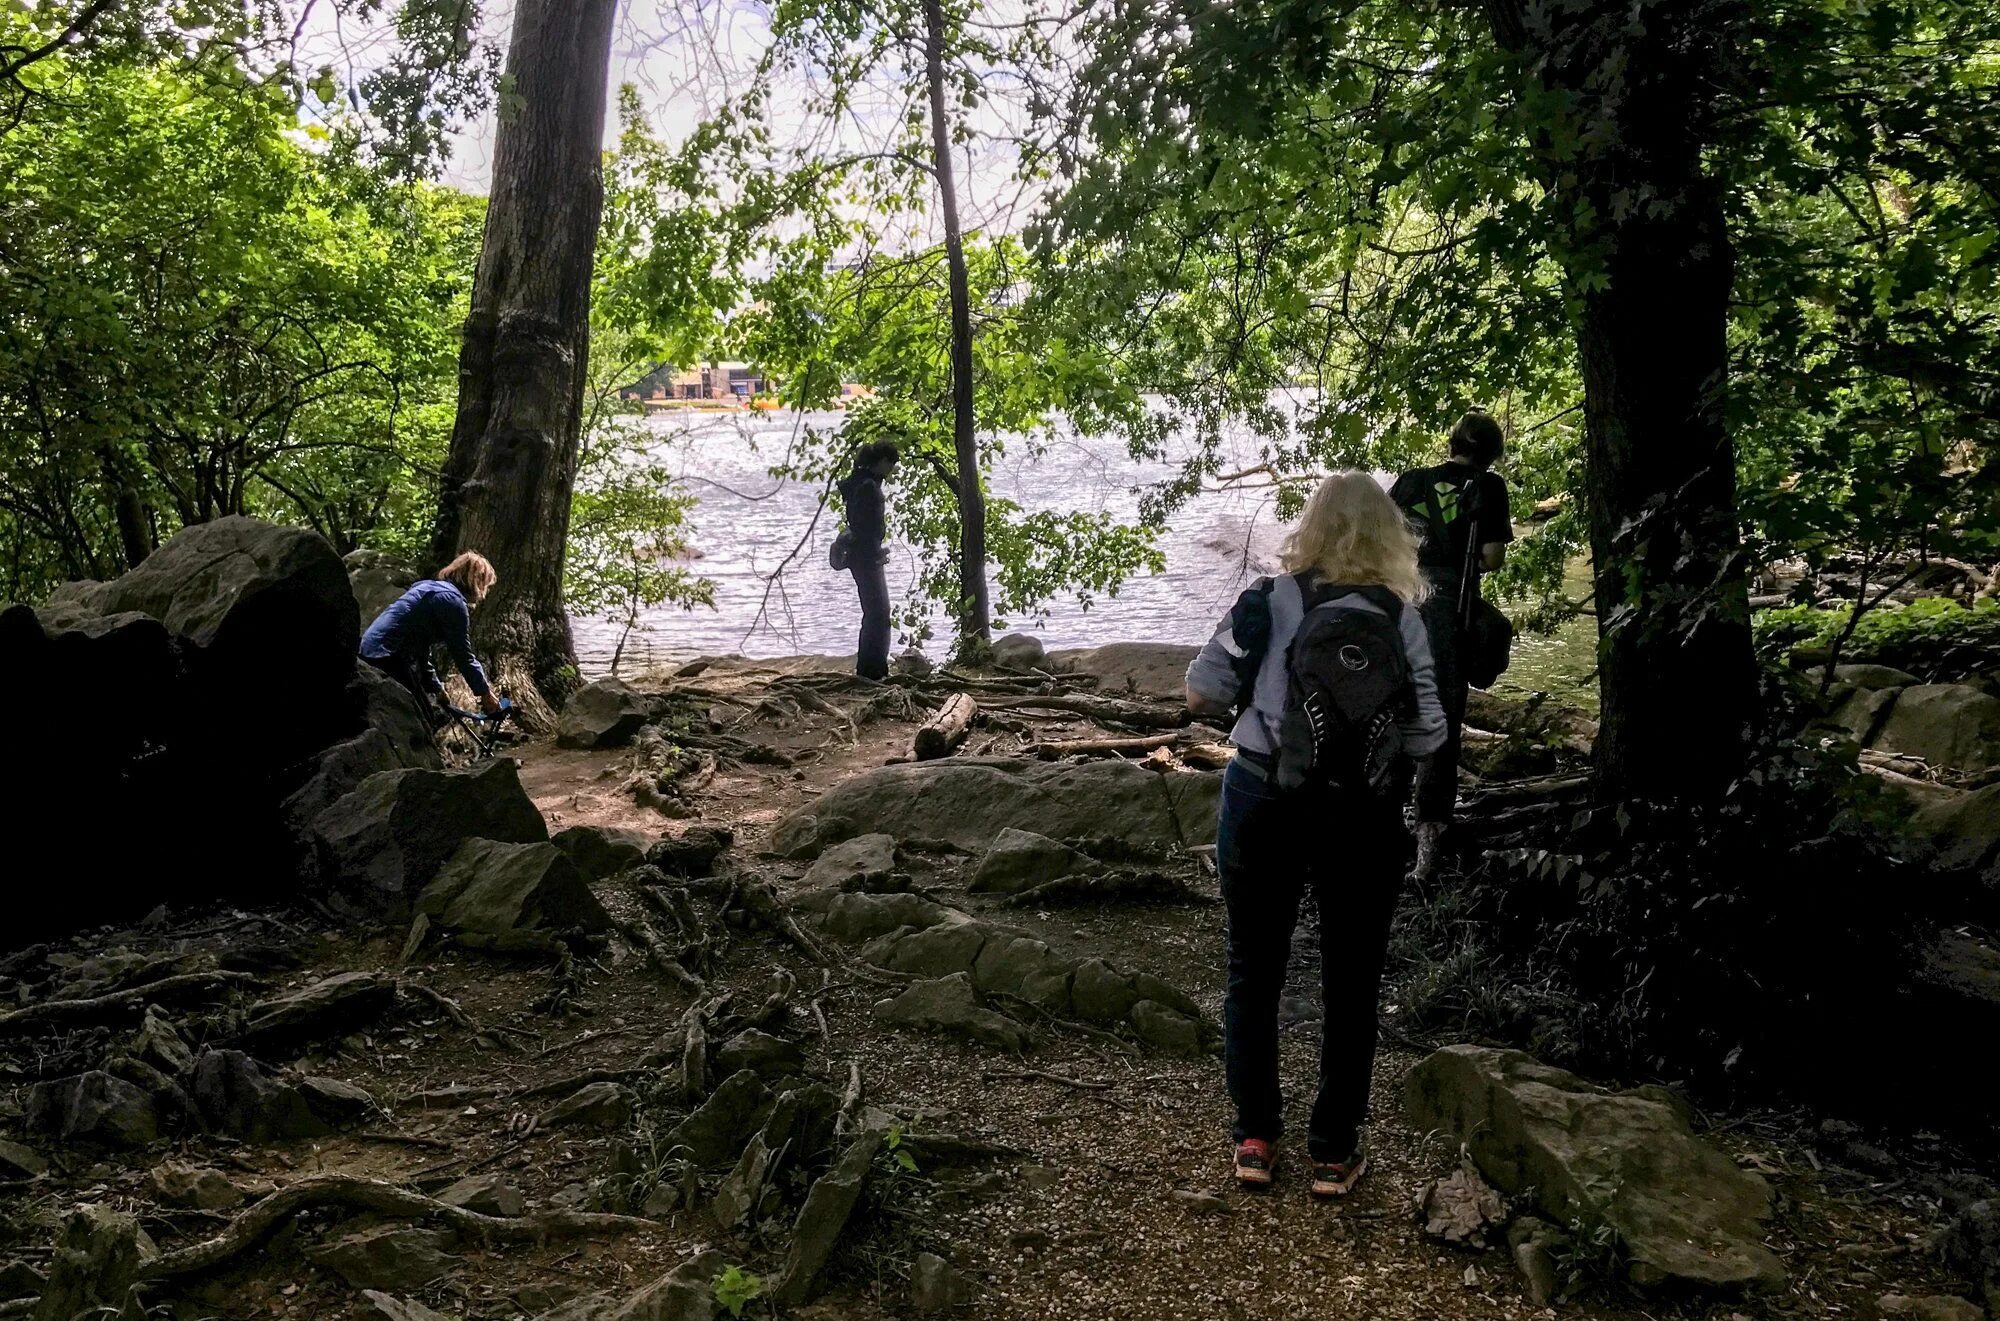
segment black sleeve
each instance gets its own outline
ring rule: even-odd
[[[1509,544],[1516,538],[1512,525],[1508,491],[1505,482],[1498,474],[1489,472],[1482,475],[1479,544]]]
[[[1407,511],[1414,511],[1422,498],[1423,492],[1422,484],[1416,480],[1420,475],[1416,472],[1406,472],[1398,476],[1389,493],[1393,501]]]

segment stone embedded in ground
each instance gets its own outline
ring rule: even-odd
[[[1522,1278],[1531,1302],[1538,1307],[1546,1307],[1556,1298],[1560,1283],[1555,1252],[1567,1245],[1567,1237],[1553,1225],[1534,1216],[1519,1216],[1507,1228],[1507,1239],[1511,1257]]]
[[[307,1076],[300,1079],[296,1086],[315,1115],[331,1124],[339,1125],[357,1122],[378,1112],[380,1108],[370,1092],[348,1081],[322,1076]]]
[[[107,1072],[98,1070],[66,1078],[38,1083],[30,1089],[25,1106],[25,1132],[63,1142],[84,1142],[108,1147],[127,1148],[147,1145],[158,1137],[159,1121],[153,1098],[138,1087]]]
[[[1171,1196],[1189,1213],[1206,1215],[1227,1214],[1231,1208],[1226,1199],[1214,1193],[1200,1190],[1176,1189]]]
[[[1075,963],[1056,954],[1046,943],[1032,937],[993,932],[983,941],[971,970],[974,983],[983,994],[1011,994],[1051,1014],[1062,1015],[1069,1011],[1071,980]]]
[[[975,870],[969,888],[975,892],[1016,893],[1089,869],[1093,864],[1089,858],[1071,847],[1036,832],[1009,827],[1000,831]]]
[[[370,1289],[362,1291],[367,1307],[366,1316],[373,1321],[453,1321],[447,1314],[441,1313],[414,1299],[400,1298],[384,1292]]]
[[[155,1007],[149,1006],[130,1046],[130,1054],[177,1078],[190,1073],[194,1064],[194,1054],[171,1021],[162,1016]]]
[[[374,1021],[396,1001],[395,979],[371,971],[349,971],[330,976],[249,1006],[242,1039],[254,1043],[293,1042],[323,1036],[345,1036]]]
[[[35,1151],[25,1145],[0,1137],[0,1172],[11,1177],[33,1179],[48,1171],[48,1160]]]
[[[1868,663],[1838,664],[1834,670],[1835,683],[1847,684],[1860,689],[1892,689],[1914,686],[1920,682],[1916,676],[1886,665]]]
[[[158,1255],[155,1244],[133,1216],[99,1204],[78,1205],[65,1218],[51,1257],[47,1284],[30,1315],[33,1321],[71,1321],[78,1317],[127,1314],[131,1290],[149,1261]]]
[[[970,1280],[954,1268],[942,1257],[930,1252],[919,1252],[913,1263],[911,1273],[911,1303],[917,1312],[927,1314],[946,1311],[971,1303],[974,1291]]]
[[[1118,971],[1101,959],[1085,959],[1078,964],[1073,974],[1071,991],[1072,1011],[1079,1019],[1092,1024],[1110,1024],[1124,1021],[1141,998],[1130,975]]]
[[[805,1052],[797,1043],[754,1029],[748,1029],[730,1038],[717,1050],[714,1058],[717,1069],[724,1077],[746,1069],[768,1080],[797,1074],[804,1068]]]
[[[1129,1012],[1129,1020],[1141,1040],[1154,1047],[1172,1054],[1191,1056],[1204,1053],[1207,1043],[1202,1021],[1154,1000],[1140,1000],[1134,1004]]]
[[[670,1132],[667,1147],[686,1147],[689,1159],[701,1167],[718,1166],[735,1160],[747,1139],[763,1125],[775,1104],[769,1088],[756,1074],[746,1069],[728,1075],[701,1105]]]
[[[1896,699],[1870,744],[1879,751],[1919,757],[1931,765],[1976,772],[2000,765],[2000,699],[1970,684],[1921,684],[1896,690]]]
[[[497,936],[516,931],[569,930],[606,931],[611,922],[580,872],[562,851],[546,842],[508,843],[485,839],[468,839],[446,860],[416,899],[416,911],[431,918],[437,929]]]
[[[429,720],[428,708],[420,705],[408,686],[371,665],[359,664],[345,694],[365,730],[383,738],[397,767],[434,769],[443,766]]]
[[[207,1050],[197,1059],[192,1091],[205,1123],[217,1133],[251,1142],[276,1141],[322,1136],[332,1131],[328,1123],[313,1113],[301,1091],[271,1074],[251,1056],[236,1050]]]
[[[525,1197],[519,1188],[499,1174],[483,1174],[460,1179],[435,1194],[439,1201],[481,1214],[492,1216],[513,1217],[521,1215],[525,1209]]]
[[[341,889],[341,898],[368,911],[406,918],[413,901],[440,868],[469,839],[520,843],[545,842],[548,833],[538,810],[520,785],[516,765],[508,759],[495,759],[465,770],[409,769],[376,773],[319,815],[312,826],[322,878]]]
[[[667,835],[656,841],[648,850],[646,861],[673,876],[697,879],[711,875],[719,858],[734,842],[733,830],[723,826],[692,825],[677,835]]]
[[[2000,1284],[2000,1201],[1983,1199],[1967,1204],[1948,1223],[1942,1236],[1943,1255],[1947,1265],[1960,1275],[1973,1280]]]
[[[1528,1196],[1557,1222],[1608,1226],[1618,1237],[1633,1283],[1645,1287],[1668,1285],[1729,1290],[1779,1288],[1785,1281],[1784,1267],[1760,1242],[1772,1205],[1768,1184],[1692,1134],[1678,1109],[1655,1098],[1607,1091],[1519,1052],[1457,1045],[1437,1051],[1410,1071],[1403,1094],[1410,1119],[1420,1130],[1438,1130],[1463,1142],[1481,1172],[1505,1193]]]
[[[746,1143],[737,1164],[718,1186],[712,1205],[713,1218],[720,1229],[728,1232],[743,1224],[760,1203],[771,1180],[778,1174],[781,1160],[796,1153],[807,1106],[807,1094],[797,1089],[783,1093],[774,1103],[762,1127]]]
[[[587,881],[596,881],[625,871],[642,864],[655,838],[643,831],[608,826],[580,825],[565,829],[552,837],[551,843],[564,852]]]
[[[1908,1296],[1896,1293],[1882,1295],[1876,1306],[1885,1317],[1908,1318],[1908,1321],[1985,1321],[1986,1313],[1984,1308],[1965,1299],[1952,1296]]]
[[[948,1033],[1011,1053],[1022,1053],[1030,1043],[1026,1028],[1014,1020],[981,1005],[970,975],[960,972],[944,977],[914,983],[893,998],[876,1003],[872,1013],[876,1021],[885,1025]]]
[[[568,1125],[604,1129],[619,1128],[631,1118],[634,1105],[634,1096],[630,1089],[614,1082],[601,1081],[585,1085],[554,1105],[541,1119],[541,1127],[556,1127]]]
[[[246,1194],[220,1171],[210,1167],[195,1166],[180,1162],[169,1162],[154,1168],[148,1175],[149,1186],[154,1196],[173,1205],[208,1211],[228,1210],[245,1202]]]
[[[894,837],[881,833],[869,833],[845,840],[823,851],[806,872],[800,884],[803,889],[811,891],[854,891],[870,889],[885,884],[896,865],[896,849]]]
[[[726,1269],[725,1259],[715,1251],[705,1249],[650,1285],[628,1296],[598,1293],[573,1298],[538,1316],[534,1321],[714,1321],[726,1314],[714,1295],[716,1282]]]
[[[657,717],[665,705],[661,695],[642,692],[620,678],[606,677],[581,686],[570,698],[560,714],[557,731],[557,745],[570,749],[593,749],[615,747],[630,741],[645,724]]]
[[[1898,696],[1897,690],[1890,688],[1882,689],[1858,688],[1849,692],[1834,705],[1828,717],[1829,722],[1863,745],[1869,744],[1886,719]]]
[[[813,856],[833,844],[865,833],[885,833],[899,839],[936,839],[981,852],[1008,826],[1058,838],[1112,835],[1141,846],[1178,847],[1213,843],[1221,778],[1211,773],[1159,773],[1125,761],[1054,764],[1008,759],[952,758],[877,768],[846,779],[773,828],[770,846],[784,856]]]
[[[866,941],[906,928],[922,930],[949,920],[951,911],[933,901],[912,893],[869,894],[865,893],[841,893],[833,896],[821,925],[831,934],[848,941]]]
[[[1016,632],[1007,634],[993,642],[991,656],[994,665],[1001,668],[1021,670],[1041,667],[1047,663],[1047,653],[1042,640],[1034,635]]]
[[[813,1183],[794,1225],[791,1246],[772,1293],[776,1305],[787,1308],[800,1306],[812,1297],[819,1275],[835,1251],[864,1189],[885,1138],[882,1131],[870,1129],[850,1143],[827,1172]]]
[[[453,1240],[449,1232],[402,1226],[385,1226],[347,1234],[331,1241],[307,1248],[303,1254],[312,1264],[334,1272],[354,1288],[400,1292],[420,1289],[451,1271],[456,1263],[449,1252]]]
[[[1506,1205],[1500,1194],[1483,1179],[1476,1168],[1461,1163],[1460,1168],[1443,1178],[1429,1182],[1418,1192],[1417,1205],[1424,1232],[1431,1237],[1454,1245],[1484,1248],[1491,1233],[1506,1222]]]
[[[1988,919],[2000,923],[2000,782],[1920,809],[1909,824],[1910,838],[1933,868],[1974,878],[1983,886],[1985,897],[1983,912]]]

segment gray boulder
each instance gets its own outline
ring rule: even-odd
[[[701,878],[711,875],[718,859],[734,842],[734,834],[728,827],[695,825],[686,828],[682,833],[661,838],[649,848],[646,860],[671,875],[689,878]]]
[[[316,1116],[330,1124],[341,1125],[357,1122],[380,1112],[381,1107],[366,1089],[345,1080],[314,1075],[301,1078],[296,1085],[308,1107]]]
[[[1017,893],[1089,868],[1092,860],[1073,848],[1035,832],[1008,827],[1001,830],[975,870],[969,888],[975,892]]]
[[[685,1148],[691,1161],[706,1168],[733,1163],[749,1137],[760,1129],[773,1110],[774,1098],[765,1083],[750,1070],[741,1070],[726,1077],[707,1100],[671,1131],[667,1146]]]
[[[1203,1053],[1209,1046],[1203,1022],[1198,1018],[1152,1000],[1137,1001],[1128,1012],[1128,1017],[1140,1039],[1160,1050],[1176,1055],[1191,1056]]]
[[[0,1138],[0,1173],[10,1179],[37,1179],[49,1169],[48,1160],[32,1148],[5,1138]]]
[[[396,986],[394,979],[372,971],[350,971],[337,974],[250,1005],[247,1011],[243,1038],[250,1043],[294,1042],[324,1036],[345,1036],[380,1017],[395,1002]]]
[[[1419,1130],[1440,1130],[1462,1142],[1484,1176],[1509,1195],[1529,1196],[1553,1221],[1609,1226],[1624,1250],[1632,1283],[1643,1287],[1672,1286],[1734,1291],[1779,1289],[1786,1279],[1782,1263],[1761,1244],[1773,1198],[1766,1182],[1691,1134],[1681,1109],[1655,1096],[1610,1092],[1514,1051],[1455,1045],[1434,1053],[1409,1072],[1403,1095],[1409,1117]]]
[[[46,1285],[30,1316],[35,1321],[71,1321],[79,1316],[124,1315],[132,1305],[131,1292],[147,1264],[159,1254],[156,1246],[135,1217],[102,1204],[81,1204],[65,1217],[51,1257]]]
[[[1936,869],[1977,878],[1988,897],[1986,917],[2000,922],[2000,782],[1920,809],[1910,823],[1910,835],[1919,852]]]
[[[1213,842],[1220,795],[1220,776],[1208,773],[1160,773],[1123,761],[1053,764],[1007,759],[954,758],[876,768],[840,782],[807,808],[780,822],[771,833],[772,848],[788,857],[816,856],[829,845],[867,833],[885,833],[899,839],[941,839],[964,848],[984,850],[1004,829],[1034,830],[1053,837],[1115,836],[1137,845],[1175,848]]]
[[[24,1116],[26,1133],[65,1142],[84,1142],[114,1148],[141,1147],[158,1138],[159,1120],[152,1097],[136,1086],[101,1069],[63,1079],[36,1083],[28,1093]]]
[[[641,830],[597,825],[580,825],[561,830],[550,841],[567,856],[587,881],[594,881],[611,876],[643,864],[654,838]]]
[[[887,1025],[955,1035],[1011,1053],[1022,1053],[1030,1043],[1027,1030],[1018,1022],[982,1005],[971,978],[964,971],[944,977],[913,983],[894,998],[876,1003],[872,1014],[877,1022]]]
[[[756,1029],[747,1029],[728,1039],[716,1052],[715,1063],[722,1076],[729,1076],[745,1069],[762,1078],[773,1080],[800,1073],[805,1063],[805,1051],[796,1043]]]
[[[911,1304],[921,1314],[931,1314],[950,1310],[972,1302],[974,1291],[970,1280],[935,1253],[921,1252],[914,1259],[911,1274]]]
[[[1839,665],[1833,670],[1836,683],[1851,685],[1856,688],[1876,690],[1908,687],[1920,683],[1916,676],[1886,665],[1860,663]]]
[[[331,1125],[314,1113],[300,1090],[271,1074],[250,1056],[235,1050],[207,1050],[197,1059],[192,1091],[205,1123],[215,1132],[249,1142],[281,1141],[322,1136],[332,1132]]]
[[[2000,700],[1976,687],[1960,684],[1921,684],[1897,690],[1896,701],[1870,743],[1876,750],[1918,757],[1933,765],[1976,771],[2000,765]]]
[[[1175,700],[1184,697],[1186,671],[1200,648],[1191,645],[1145,642],[1117,642],[1090,649],[1059,650],[1049,654],[1050,663],[1059,670],[1094,675],[1098,680],[1097,692],[1108,697],[1132,692]]]
[[[208,1211],[230,1210],[246,1201],[246,1194],[217,1169],[178,1162],[169,1162],[155,1168],[149,1173],[148,1182],[153,1195],[170,1204]]]
[[[1015,632],[1003,636],[992,644],[992,661],[995,666],[1006,669],[1025,670],[1044,666],[1048,660],[1046,650],[1040,638],[1030,634]]]
[[[414,566],[383,551],[364,548],[347,553],[342,562],[359,609],[359,618],[364,628],[406,592],[421,576]]]
[[[884,885],[896,867],[895,839],[889,834],[869,833],[843,841],[824,850],[806,872],[801,884],[809,891],[864,891]]]
[[[606,677],[584,685],[571,696],[559,717],[557,741],[560,746],[579,749],[593,749],[619,746],[631,740],[641,728],[660,713],[665,701],[660,695],[641,692],[622,679]]]
[[[1873,740],[1896,702],[1898,691],[1893,688],[1879,689],[1857,688],[1848,692],[1833,708],[1828,718],[1829,722],[1865,746]]]
[[[415,908],[441,930],[496,935],[525,930],[609,930],[610,919],[569,857],[550,843],[506,843],[475,837],[464,841],[419,895]]]
[[[634,1108],[634,1096],[630,1089],[614,1082],[602,1081],[585,1085],[556,1104],[542,1117],[541,1126],[547,1128],[572,1125],[591,1128],[610,1129],[621,1127],[630,1119]]]
[[[439,768],[442,763],[424,710],[408,687],[369,664],[356,665],[354,677],[349,687],[349,700],[355,704],[366,727],[381,734],[388,743],[399,767]]]
[[[821,924],[830,934],[851,941],[870,940],[903,928],[922,929],[947,921],[952,911],[933,901],[912,893],[869,894],[865,893],[842,893],[834,896]]]
[[[819,1276],[838,1245],[871,1174],[875,1157],[885,1141],[882,1132],[871,1129],[857,1138],[842,1152],[831,1169],[813,1183],[794,1225],[791,1247],[773,1290],[774,1301],[782,1308],[797,1307],[811,1298]]]
[[[419,1289],[453,1270],[455,1262],[449,1251],[453,1238],[448,1232],[401,1226],[385,1226],[352,1233],[305,1250],[307,1260],[338,1275],[354,1288],[390,1291],[410,1291]]]
[[[520,1189],[499,1174],[473,1175],[458,1180],[436,1194],[439,1201],[484,1215],[507,1217],[520,1216],[525,1209],[525,1198]]]
[[[324,879],[340,888],[345,899],[365,910],[397,918],[408,916],[411,902],[467,838],[519,843],[547,841],[547,830],[540,814],[521,787],[514,762],[499,758],[466,770],[405,769],[374,774],[317,816],[311,827]]]

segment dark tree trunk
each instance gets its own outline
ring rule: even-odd
[[[443,475],[432,554],[441,562],[462,550],[478,550],[494,563],[499,583],[474,614],[474,638],[531,717],[545,720],[575,682],[575,655],[561,587],[571,498],[578,462],[588,359],[591,278],[603,203],[601,157],[615,0],[522,0],[516,10],[507,70],[512,87],[502,100],[484,239],[462,343],[457,418]]]
[[[1600,645],[1601,725],[1595,751],[1601,797],[1702,798],[1718,793],[1743,766],[1755,698],[1745,563],[1740,542],[1734,450],[1724,410],[1728,373],[1726,333],[1734,257],[1718,187],[1702,163],[1714,68],[1730,46],[1734,12],[1721,5],[1653,8],[1636,24],[1629,6],[1603,3],[1553,6],[1488,1],[1497,38],[1523,55],[1545,85],[1572,98],[1583,139],[1600,145],[1550,163],[1545,182],[1562,201],[1588,202],[1587,219],[1565,237],[1563,259],[1582,308],[1576,331],[1585,394],[1588,500]]]
[[[957,471],[956,494],[960,518],[960,598],[956,615],[961,646],[985,644],[991,638],[990,605],[986,575],[985,510],[974,410],[973,338],[968,277],[958,211],[944,69],[945,20],[940,0],[925,0],[926,58],[935,172],[940,194],[948,269],[951,322],[951,360],[954,445]]]
[[[107,449],[100,454],[105,480],[111,492],[114,517],[127,570],[136,567],[148,557],[155,548],[150,512],[141,490],[128,477]]]

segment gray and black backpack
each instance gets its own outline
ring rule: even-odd
[[[1274,781],[1287,790],[1314,783],[1383,798],[1398,796],[1408,788],[1409,767],[1399,722],[1414,712],[1415,694],[1400,628],[1403,601],[1383,586],[1318,585],[1301,576],[1299,584],[1306,612],[1286,654],[1288,692],[1280,724]],[[1371,611],[1347,599],[1358,595],[1379,608]]]

